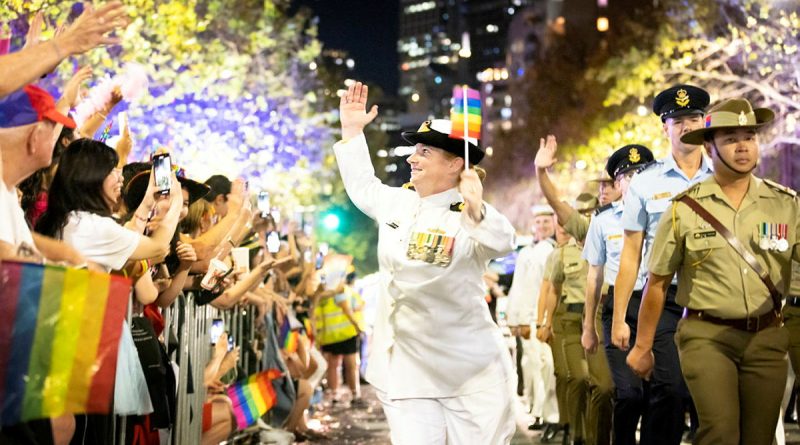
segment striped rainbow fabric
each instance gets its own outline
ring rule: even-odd
[[[275,405],[277,398],[275,390],[272,384],[272,380],[281,377],[282,373],[277,369],[272,369],[248,376],[248,378],[235,383],[227,388],[227,392],[228,396],[231,400],[238,428],[242,430],[255,422]]]
[[[285,316],[282,324],[280,328],[279,336],[278,340],[281,347],[286,353],[292,353],[296,352],[299,340],[299,333],[295,330],[291,329],[291,324],[288,316]]]
[[[69,413],[108,413],[113,397],[118,345],[132,285],[128,279],[103,273],[55,266],[15,262],[0,262],[0,402],[0,425],[8,425],[32,419],[54,417]]]
[[[481,125],[481,107],[480,92],[465,86],[455,86],[453,90],[453,105],[450,118],[452,126],[450,137],[456,139],[465,139],[464,134],[465,125],[467,128],[467,137],[471,138],[480,139]]]

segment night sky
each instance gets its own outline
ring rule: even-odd
[[[398,9],[398,0],[294,0],[293,5],[309,7],[319,18],[319,37],[325,48],[346,50],[355,62],[355,73],[359,80],[378,85],[389,95],[396,94],[398,86],[398,67],[396,45],[399,22]]]

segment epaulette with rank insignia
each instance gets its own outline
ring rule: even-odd
[[[413,184],[414,183],[408,182],[404,184],[403,183],[402,188],[414,191],[415,189],[415,188]]]
[[[698,188],[702,182],[699,182],[692,185],[682,192],[679,193],[674,196],[669,200],[673,201],[676,201],[690,192]]]
[[[465,202],[455,202],[457,203],[452,203],[450,206],[450,211],[459,212],[461,212],[463,209],[465,204],[463,203]]]
[[[596,216],[605,211],[613,207],[613,203],[609,203],[600,207],[595,210],[594,215]]]
[[[772,188],[789,195],[793,197],[797,197],[797,192],[788,187],[768,179],[763,179],[764,183]]]

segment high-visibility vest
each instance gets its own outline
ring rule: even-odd
[[[347,317],[342,309],[335,303],[335,297],[330,297],[321,300],[318,304],[315,310],[315,317],[317,332],[317,342],[321,345],[328,345],[344,341],[357,336],[356,329]]]

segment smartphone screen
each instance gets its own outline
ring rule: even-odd
[[[324,259],[324,256],[321,251],[317,253],[315,268],[318,270],[322,268]]]
[[[269,193],[265,191],[261,191],[258,195],[257,206],[262,216],[266,216],[269,214],[270,210]]]
[[[158,154],[153,157],[154,179],[158,192],[164,195],[168,194],[171,187],[171,166],[170,155],[166,153]]]
[[[212,345],[215,345],[219,339],[220,336],[224,330],[224,321],[221,319],[213,319],[212,324],[210,330],[210,341]]]
[[[234,341],[233,336],[229,334],[228,337],[228,346],[227,350],[229,351],[233,350],[235,342]]]
[[[277,231],[271,231],[267,236],[267,242],[266,240],[267,248],[269,253],[277,253],[280,249],[280,237]]]

